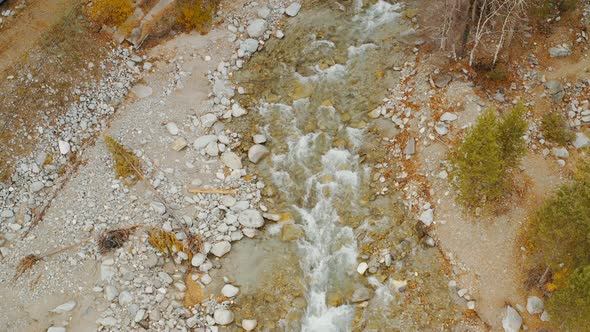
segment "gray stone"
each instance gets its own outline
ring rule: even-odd
[[[433,223],[434,217],[434,213],[433,209],[426,209],[428,210],[423,211],[419,217],[418,219],[424,224],[424,225],[429,226]]]
[[[245,40],[240,44],[240,48],[243,52],[251,54],[255,53],[258,50],[259,42],[255,39],[250,38]]]
[[[259,8],[257,12],[258,16],[263,19],[266,19],[270,14],[270,9],[268,7],[264,6],[260,8]]]
[[[545,86],[548,90],[551,96],[554,103],[560,103],[563,98],[565,94],[565,91],[562,83],[558,81],[554,80],[547,82]]]
[[[257,163],[266,156],[269,152],[268,148],[264,146],[259,144],[256,144],[251,147],[250,148],[248,152],[248,157],[251,162],[256,164]]]
[[[33,182],[30,187],[31,192],[37,192],[43,189],[44,188],[44,184],[40,181],[35,181],[37,182]]]
[[[446,135],[449,131],[447,127],[444,123],[440,122],[438,122],[435,126],[435,130],[438,134],[442,136]]]
[[[105,298],[109,301],[113,301],[119,294],[119,293],[115,286],[111,285],[107,285],[104,290],[105,290]]]
[[[366,301],[370,299],[371,297],[371,290],[366,287],[361,287],[356,289],[353,293],[351,298],[351,302],[356,303]]]
[[[68,312],[74,309],[76,305],[76,301],[71,300],[58,306],[51,311],[54,313],[60,314]]]
[[[218,139],[216,135],[205,135],[198,138],[193,142],[193,146],[196,150],[200,150],[206,147],[209,143],[213,142],[217,142]]]
[[[447,122],[451,122],[456,121],[458,117],[456,114],[448,112],[446,112],[440,117],[440,121]]]
[[[266,136],[261,134],[255,134],[257,135],[253,135],[253,139],[254,143],[258,144],[262,144],[266,142],[267,140]]]
[[[527,311],[531,314],[538,314],[542,313],[544,309],[544,305],[543,301],[539,298],[535,296],[531,296],[527,298],[527,303],[526,307]]]
[[[239,293],[239,288],[236,287],[230,284],[225,284],[227,285],[224,285],[221,291],[221,292],[224,296],[229,298],[234,297]]]
[[[558,45],[558,46],[550,48],[549,51],[550,56],[556,58],[560,58],[570,56],[572,53],[571,49],[566,45]]]
[[[252,209],[246,209],[248,210],[241,211],[238,216],[238,220],[241,225],[247,228],[258,228],[264,226],[264,220],[260,212],[256,210]]]
[[[178,135],[179,131],[179,130],[178,126],[173,122],[171,122],[166,124],[166,128],[171,135]]]
[[[237,103],[235,103],[232,105],[231,112],[232,116],[238,118],[236,117],[240,117],[248,113],[247,112],[247,111]]]
[[[118,298],[120,306],[125,306],[129,304],[133,301],[133,295],[128,291],[124,291],[119,294],[119,298]]]
[[[291,17],[292,17],[296,16],[299,12],[301,8],[301,6],[299,3],[295,2],[292,2],[285,10],[285,14]]]
[[[576,137],[573,143],[572,143],[575,148],[580,149],[585,147],[590,146],[590,138],[589,138],[583,133],[576,133]]]
[[[519,332],[523,321],[522,318],[514,308],[510,306],[507,306],[505,315],[502,321],[502,326],[505,332]]]
[[[197,267],[198,267],[205,262],[206,258],[206,256],[205,255],[201,253],[196,253],[192,258],[191,262],[192,266]]]
[[[407,155],[414,155],[416,152],[416,142],[414,138],[412,137],[409,139],[404,150],[404,154]]]
[[[233,313],[229,310],[225,309],[216,309],[213,316],[216,324],[223,325],[227,325],[234,321],[234,317]]]
[[[166,206],[162,203],[157,201],[153,201],[150,205],[152,209],[158,213],[158,214],[163,215],[166,211]]]
[[[223,164],[232,169],[235,170],[241,169],[243,167],[242,164],[241,159],[238,155],[233,152],[229,151],[225,151],[221,156],[220,159]]]
[[[441,88],[443,88],[447,86],[452,80],[452,76],[448,74],[443,74],[436,76],[433,80],[436,87]]]
[[[58,143],[59,150],[62,155],[65,155],[69,153],[71,149],[71,148],[69,143],[62,140],[59,140]]]
[[[248,26],[246,30],[248,34],[251,38],[257,38],[263,35],[266,30],[268,26],[266,21],[262,19],[254,19]]]
[[[217,116],[211,113],[208,113],[200,117],[201,124],[206,128],[209,128],[213,126],[217,121]]]
[[[152,96],[153,91],[151,87],[142,84],[138,84],[134,86],[131,91],[139,98],[145,98],[150,96],[151,94]]]
[[[562,147],[558,148],[552,148],[552,151],[553,153],[557,158],[566,159],[569,157],[569,154],[566,148]]]
[[[227,241],[223,241],[213,244],[213,245],[211,249],[211,253],[217,257],[221,257],[227,253],[231,250],[231,244]]]

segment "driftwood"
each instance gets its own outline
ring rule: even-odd
[[[192,193],[211,194],[228,194],[233,195],[237,194],[237,190],[231,189],[204,189],[194,188],[190,188],[189,187],[188,192]]]

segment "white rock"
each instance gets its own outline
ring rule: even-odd
[[[292,2],[285,10],[285,14],[287,14],[289,16],[293,17],[297,15],[301,8],[301,6],[299,3],[295,2]]]
[[[361,262],[357,267],[357,272],[362,275],[366,272],[368,268],[368,264],[365,262]]]
[[[258,144],[262,144],[266,142],[267,140],[266,136],[261,134],[255,134],[257,135],[253,135],[253,139],[254,143]]]
[[[221,257],[227,253],[231,250],[231,244],[227,241],[222,241],[220,242],[214,243],[211,249],[211,253],[217,257]]]
[[[504,329],[505,332],[519,332],[523,321],[522,318],[515,309],[510,306],[506,306],[506,312],[505,316],[502,321],[502,325]]]
[[[238,220],[241,225],[247,228],[258,228],[263,226],[265,222],[264,223],[264,219],[259,211],[252,209],[246,209],[248,210],[241,211],[238,216]]]
[[[248,112],[237,103],[232,104],[232,108],[231,112],[232,116],[236,118],[244,115]]]
[[[270,9],[268,7],[264,6],[260,8],[257,13],[260,18],[265,19],[270,15]]]
[[[256,233],[256,230],[251,228],[245,228],[241,230],[243,231],[242,232],[246,237],[251,238],[255,237]]]
[[[243,319],[242,322],[242,328],[246,331],[252,331],[256,328],[257,324],[257,321],[252,319]]]
[[[275,36],[279,39],[285,38],[284,37],[285,35],[284,34],[281,30],[277,30],[275,34]]]
[[[526,307],[527,311],[531,314],[539,314],[543,312],[544,308],[544,304],[542,300],[538,297],[534,296],[530,296],[527,300],[527,304]]]
[[[457,115],[453,113],[446,112],[440,117],[440,121],[447,122],[452,122],[457,120]]]
[[[216,309],[213,316],[214,316],[215,323],[221,325],[227,325],[234,321],[234,317],[233,313],[229,310],[225,309]]]
[[[213,126],[217,121],[217,116],[211,113],[208,113],[200,117],[200,121],[202,125],[206,128],[209,128]]]
[[[268,148],[264,146],[259,144],[256,144],[251,147],[250,148],[248,152],[248,157],[251,162],[256,164],[257,163],[266,156],[269,152]]]
[[[209,143],[213,142],[217,142],[218,138],[216,135],[205,135],[198,138],[193,142],[193,146],[196,150],[200,150],[206,147]]]
[[[248,34],[251,38],[257,38],[263,35],[267,28],[267,22],[263,19],[254,19],[248,26],[246,30]]]
[[[47,332],[66,332],[66,328],[62,327],[49,327],[47,330]]]
[[[424,225],[429,226],[433,223],[434,217],[434,213],[433,209],[426,209],[428,210],[423,211],[419,217],[418,219],[424,224]]]
[[[212,279],[210,275],[208,274],[204,274],[201,278],[201,282],[205,285],[207,285],[211,283],[212,281]]]
[[[234,297],[238,294],[239,290],[240,289],[230,284],[225,284],[227,285],[224,285],[221,291],[221,292],[224,296],[229,298]]]
[[[34,181],[30,186],[30,191],[33,192],[37,192],[43,189],[44,187],[44,186],[43,182],[39,181]]]
[[[553,153],[557,158],[566,159],[569,157],[569,154],[566,148],[562,147],[558,148],[552,148],[552,151]]]
[[[58,306],[51,311],[54,313],[60,314],[68,312],[74,309],[76,305],[76,301],[72,300]]]
[[[217,157],[219,153],[219,148],[217,142],[210,142],[207,146],[205,150],[206,154],[212,157]]]
[[[242,164],[241,159],[238,155],[233,152],[229,151],[225,151],[221,156],[220,159],[223,164],[230,168],[234,170],[242,169]]]
[[[163,215],[166,211],[166,206],[162,203],[157,201],[153,201],[150,205],[151,205],[152,209],[161,215]]]
[[[69,153],[71,148],[69,143],[62,140],[59,140],[58,143],[59,150],[62,155],[65,155]]]
[[[141,309],[139,310],[138,310],[134,318],[135,323],[136,322],[140,322],[144,318],[146,311],[145,309]]]
[[[192,266],[197,267],[198,267],[204,263],[206,259],[206,257],[205,255],[201,253],[196,253],[192,258],[191,262]]]
[[[585,147],[590,146],[590,138],[589,138],[583,133],[576,133],[576,138],[573,143],[572,143],[575,148],[580,149]]]
[[[468,309],[473,310],[475,309],[476,303],[475,301],[468,301],[467,304]]]
[[[544,310],[540,317],[541,321],[542,321],[546,322],[550,320],[550,318],[549,314],[545,311]]]
[[[129,304],[133,301],[133,295],[128,291],[124,291],[119,294],[119,305],[124,306],[128,305]]]
[[[179,131],[179,129],[177,125],[173,122],[170,122],[166,124],[166,128],[171,135],[178,135]]]
[[[240,50],[246,53],[252,54],[256,52],[258,48],[259,44],[257,40],[255,39],[249,38],[240,43]]]

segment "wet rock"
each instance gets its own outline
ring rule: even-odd
[[[527,298],[527,303],[526,307],[527,311],[531,314],[538,314],[542,313],[544,309],[544,305],[543,301],[539,298],[535,296],[531,296]]]
[[[294,224],[284,224],[281,230],[280,240],[286,242],[295,241],[305,236],[305,233],[303,229]]]
[[[546,87],[548,90],[551,96],[554,103],[560,103],[563,98],[565,94],[565,91],[562,83],[558,81],[554,80],[552,80],[546,83]]]
[[[360,287],[362,288],[357,288],[353,293],[351,298],[351,302],[356,303],[366,301],[370,299],[372,294],[371,295],[371,290],[366,287]]]
[[[265,157],[270,151],[264,146],[260,144],[256,144],[251,147],[250,148],[248,152],[248,157],[251,162],[256,164],[257,163]]]
[[[71,300],[58,306],[51,311],[54,313],[60,314],[68,312],[74,309],[76,305],[76,301]]]
[[[211,253],[217,257],[221,257],[227,253],[231,250],[231,244],[227,241],[222,241],[220,242],[214,243],[211,249]]]
[[[505,315],[502,321],[502,325],[505,332],[519,332],[523,321],[522,318],[514,308],[510,306],[507,306]]]
[[[220,159],[223,164],[230,168],[234,170],[241,169],[242,165],[241,158],[236,154],[234,152],[226,151],[221,155]]]
[[[285,10],[285,14],[291,17],[293,17],[297,15],[301,8],[301,6],[299,3],[295,2],[292,2]]]
[[[252,209],[246,209],[248,210],[241,211],[238,216],[238,222],[243,226],[247,228],[258,228],[264,226],[264,219],[259,211]]]
[[[239,288],[236,287],[230,284],[225,284],[221,291],[221,292],[224,296],[229,298],[234,297],[239,293]]]
[[[234,321],[234,317],[233,312],[229,310],[225,309],[216,309],[214,312],[214,319],[216,324],[223,325],[227,325]]]
[[[590,146],[590,138],[589,138],[583,133],[576,133],[576,137],[573,143],[572,144],[575,148],[580,149],[585,147]]]
[[[452,80],[452,76],[449,74],[440,74],[442,75],[438,75],[435,77],[433,79],[435,86],[439,88],[443,88],[447,86]]]
[[[245,319],[243,320],[242,321],[242,328],[246,331],[252,331],[256,328],[257,324],[257,321],[252,319]]]
[[[570,56],[572,53],[571,49],[566,45],[558,45],[558,46],[550,48],[549,51],[550,56],[554,58],[560,58]]]
[[[266,30],[268,26],[266,21],[263,19],[254,19],[248,26],[246,30],[248,34],[251,38],[257,38],[262,36]]]

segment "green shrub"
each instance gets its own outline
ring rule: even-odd
[[[523,136],[528,125],[523,118],[524,107],[519,105],[502,118],[502,122],[498,120],[494,110],[488,110],[482,114],[474,128],[468,133],[452,158],[455,172],[455,179],[454,183],[458,190],[459,201],[469,209],[481,207],[490,202],[498,202],[509,192],[509,170],[518,164],[519,160],[526,151]]]
[[[563,145],[571,141],[575,138],[575,134],[567,128],[567,124],[565,119],[561,113],[557,111],[552,111],[547,113],[542,117],[541,122],[541,129],[544,136],[548,141]]]
[[[533,243],[536,250],[540,251],[545,262],[556,269],[563,263],[565,267],[571,270],[581,266],[590,264],[590,207],[590,176],[581,174],[574,181],[559,188],[555,197],[546,201],[532,219],[533,231]],[[580,173],[586,173],[582,169]]]
[[[559,289],[552,295],[547,304],[547,310],[551,317],[551,321],[561,330],[578,331],[582,332],[586,331],[590,331],[590,266],[577,269],[566,279],[564,287]]]
[[[209,31],[213,18],[216,7],[216,0],[182,0],[177,2],[178,13],[178,17],[177,21],[186,29],[191,30],[195,29],[204,34]]]

